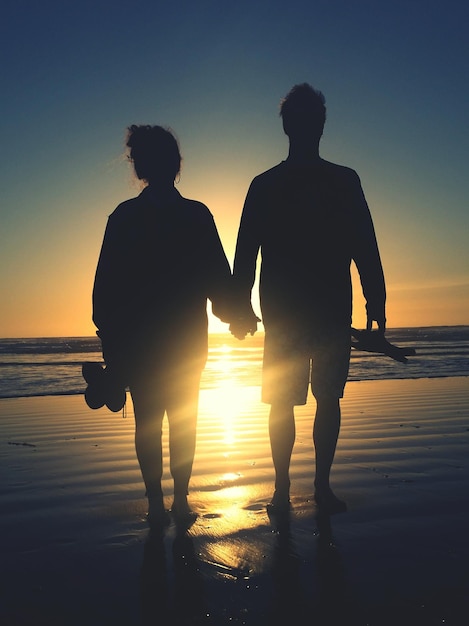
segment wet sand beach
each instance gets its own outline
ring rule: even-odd
[[[268,407],[259,402],[259,387],[240,387],[230,394],[222,387],[201,391],[198,440],[189,500],[200,517],[186,533],[178,532],[173,523],[164,534],[150,534],[146,520],[146,499],[133,445],[133,412],[129,397],[126,419],[105,409],[90,411],[80,395],[0,400],[0,532],[1,554],[0,619],[2,626],[44,625],[89,626],[157,624],[243,624],[259,626],[274,623],[326,625],[465,626],[469,621],[469,380],[465,377],[433,379],[349,382],[342,405],[342,427],[332,478],[337,495],[347,501],[348,512],[330,517],[319,517],[313,501],[314,453],[311,439],[313,400],[297,410],[297,435],[291,470],[293,507],[288,521],[269,519],[265,508],[272,494],[273,473],[267,429]],[[169,507],[172,483],[167,467],[163,483]]]

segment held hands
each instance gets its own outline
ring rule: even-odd
[[[230,324],[229,329],[232,335],[236,338],[243,341],[248,333],[253,336],[257,330],[257,323],[261,321],[253,312],[252,315],[246,316],[240,316],[232,320]]]

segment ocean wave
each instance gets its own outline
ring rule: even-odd
[[[83,393],[86,386],[81,374],[81,366],[84,361],[102,362],[100,342],[98,337],[73,337],[69,338],[48,338],[6,339],[0,340],[0,398],[7,398],[52,395],[75,395]],[[389,329],[386,334],[389,341],[403,347],[414,347],[417,355],[409,358],[406,364],[399,363],[385,356],[352,350],[349,377],[350,381],[390,379],[436,378],[469,375],[469,326]],[[202,388],[212,388],[228,377],[237,385],[260,385],[262,372],[263,333],[259,333],[240,342],[227,333],[209,335],[209,357],[202,378]]]

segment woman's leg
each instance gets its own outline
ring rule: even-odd
[[[135,444],[137,457],[144,482],[149,503],[150,512],[164,514],[163,497],[161,482],[163,470],[162,447],[162,425],[165,409],[154,397],[150,386],[138,383],[130,387],[135,416]]]
[[[200,373],[193,374],[181,376],[171,385],[172,391],[168,409],[170,463],[170,468],[174,483],[174,509],[183,514],[191,511],[187,502],[189,483],[191,477],[196,445],[196,433],[198,409],[200,378]]]

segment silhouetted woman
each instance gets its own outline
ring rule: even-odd
[[[170,131],[159,126],[133,125],[128,128],[127,145],[136,176],[147,184],[140,195],[119,205],[109,217],[97,268],[93,292],[93,319],[102,341],[103,355],[107,366],[118,372],[130,390],[136,419],[135,445],[149,503],[149,520],[152,525],[164,525],[169,521],[164,507],[161,483],[163,467],[162,450],[162,423],[166,412],[169,426],[170,469],[174,482],[172,512],[177,521],[190,522],[195,516],[188,504],[187,497],[195,450],[200,376],[206,362],[208,347],[207,297],[211,300],[214,313],[224,320],[230,270],[212,215],[207,207],[199,202],[183,198],[173,185],[180,171],[181,158],[177,141]]]

